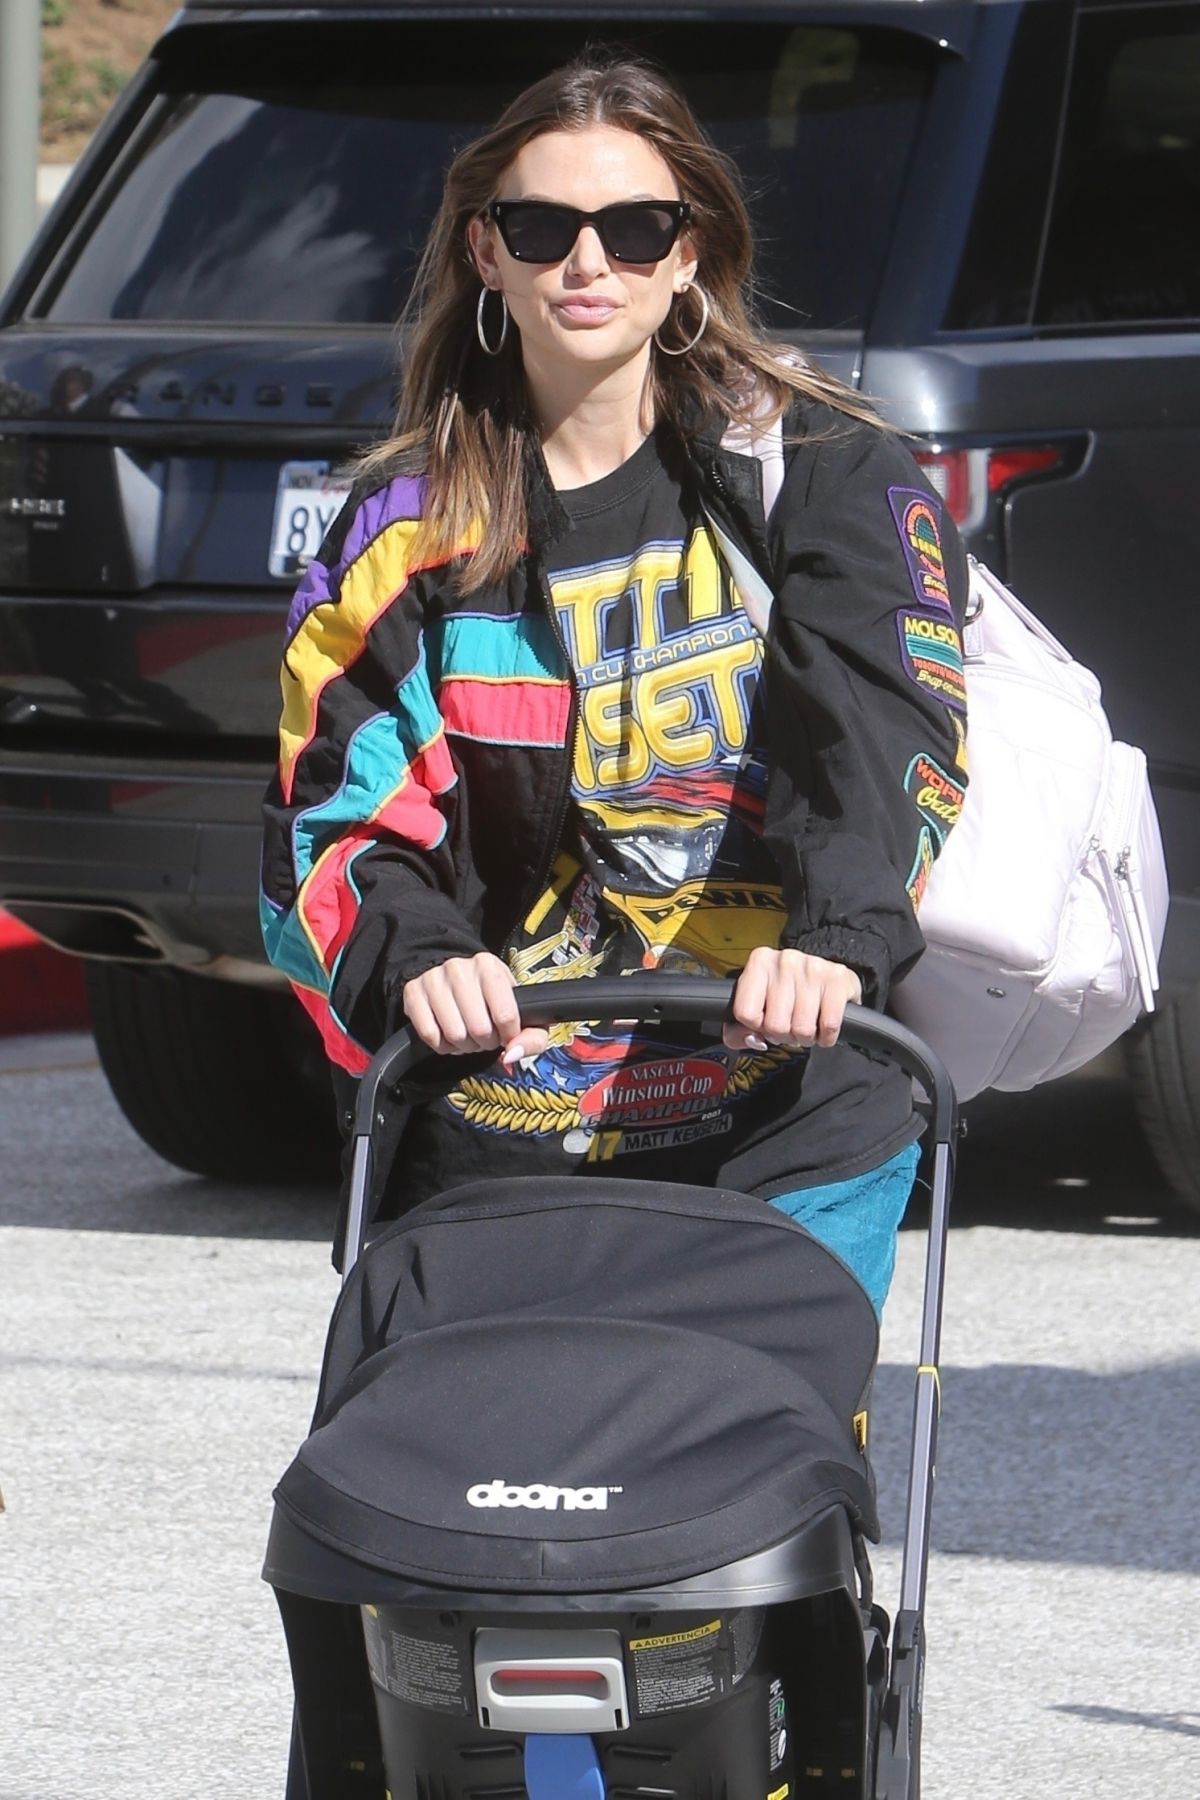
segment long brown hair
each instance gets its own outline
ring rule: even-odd
[[[483,353],[475,331],[480,279],[468,247],[467,228],[496,194],[501,177],[525,144],[548,132],[601,125],[630,130],[651,144],[667,162],[692,213],[688,233],[696,249],[710,310],[707,328],[693,350],[678,357],[651,355],[650,384],[654,418],[685,432],[686,421],[716,416],[761,429],[779,419],[796,393],[823,401],[856,418],[882,423],[866,401],[824,371],[782,357],[754,319],[750,295],[753,251],[751,227],[736,168],[707,137],[678,88],[661,70],[640,59],[592,50],[530,86],[510,104],[493,127],[455,157],[399,328],[405,344],[399,405],[392,435],[361,459],[359,472],[372,472],[398,457],[419,462],[428,480],[420,554],[436,562],[483,529],[479,547],[460,576],[465,591],[506,577],[528,541],[527,474],[536,434],[514,330],[496,357]],[[662,329],[686,343],[700,321],[695,290],[679,301]]]

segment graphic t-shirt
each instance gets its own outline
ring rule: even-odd
[[[578,701],[569,804],[548,882],[515,933],[508,960],[520,984],[652,968],[735,977],[756,945],[775,946],[785,921],[778,870],[761,836],[766,786],[762,644],[732,587],[699,507],[651,439],[620,468],[598,482],[557,496],[571,524],[547,552],[545,568],[558,628],[575,673]],[[497,1061],[424,1111],[418,1142],[439,1165],[437,1188],[482,1175],[596,1171],[773,1192],[872,1166],[914,1135],[903,1082],[879,1108],[890,1071],[855,1051],[737,1053],[684,1027],[634,1028],[585,1023],[555,1028],[547,1051],[508,1070]]]
[[[520,981],[652,967],[716,974],[738,973],[754,946],[775,944],[784,921],[778,872],[760,837],[767,774],[759,686],[763,646],[732,589],[707,527],[689,511],[651,441],[611,477],[559,498],[574,528],[551,552],[547,574],[557,621],[577,679],[578,715],[573,749],[572,806],[552,884],[528,918],[513,965]]]

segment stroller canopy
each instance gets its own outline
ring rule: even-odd
[[[718,1190],[594,1178],[566,1182],[550,1178],[474,1183],[422,1206],[382,1234],[361,1258],[334,1311],[313,1430],[275,1492],[279,1508],[305,1533],[368,1564],[438,1586],[524,1592],[601,1592],[694,1576],[771,1545],[832,1504],[842,1504],[865,1535],[878,1536],[871,1485],[852,1427],[873,1372],[879,1342],[873,1307],[852,1274],[806,1232],[763,1202]]]

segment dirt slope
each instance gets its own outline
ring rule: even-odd
[[[41,161],[70,163],[78,156],[99,121],[177,8],[177,0],[42,0],[42,60]]]

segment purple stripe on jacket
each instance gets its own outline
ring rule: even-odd
[[[401,476],[395,478],[384,488],[368,496],[358,507],[345,538],[340,556],[332,570],[315,558],[308,565],[294,594],[288,614],[286,633],[289,642],[312,610],[332,598],[349,566],[382,531],[395,522],[421,518],[423,509],[424,481],[421,477]]]

